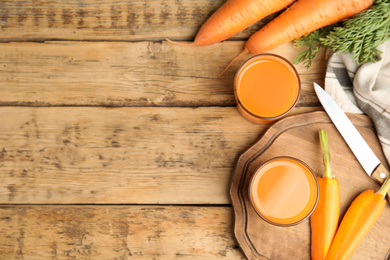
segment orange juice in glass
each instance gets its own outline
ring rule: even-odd
[[[249,197],[254,208],[258,215],[269,223],[279,226],[291,226],[300,223],[309,217],[314,210],[318,202],[319,194],[318,182],[316,177],[307,165],[301,161],[290,157],[277,157],[267,162],[258,168],[252,177],[249,188]]]
[[[280,56],[272,54],[261,54],[253,57],[243,64],[236,74],[234,81],[234,92],[238,110],[242,116],[251,121],[256,123],[260,123],[266,120],[275,120],[284,116],[295,106],[298,101],[300,94],[300,78],[294,66],[287,60]]]

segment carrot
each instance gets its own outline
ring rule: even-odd
[[[204,23],[198,32],[194,41],[189,44],[183,44],[167,40],[174,43],[184,45],[189,45],[204,46],[213,44],[224,40],[247,28],[250,25],[275,12],[279,11],[293,3],[296,0],[228,0]]]
[[[373,190],[368,190],[361,193],[352,203],[348,209],[339,227],[326,257],[326,260],[345,260],[350,258],[383,211],[386,204],[385,196],[390,187],[390,178],[388,178],[376,194]]]
[[[311,252],[312,260],[324,259],[330,246],[337,229],[340,211],[340,192],[338,180],[334,176],[331,171],[330,157],[328,143],[327,132],[321,129],[319,132],[321,146],[323,154],[324,169],[324,173],[322,177],[317,177],[320,191],[319,200],[317,206],[310,219],[312,236],[311,237]]]
[[[325,26],[330,25],[352,16],[368,8],[373,4],[373,0],[298,0],[277,17],[251,36],[246,43],[244,48],[228,65],[221,74],[222,75],[233,62],[242,55],[247,53],[258,54],[268,52],[279,46]]]

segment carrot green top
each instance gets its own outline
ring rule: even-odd
[[[323,177],[334,178],[334,175],[332,174],[331,167],[330,156],[328,142],[327,132],[324,130],[319,130],[319,134],[321,147],[323,155],[324,168],[324,172]]]

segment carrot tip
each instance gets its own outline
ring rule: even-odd
[[[173,44],[174,44],[182,46],[194,46],[195,44],[194,42],[190,43],[182,43],[173,41],[167,38],[166,39],[167,41]]]
[[[234,58],[229,63],[224,69],[221,73],[218,78],[220,78],[227,70],[238,58],[247,53],[249,53],[248,49],[246,47]]]

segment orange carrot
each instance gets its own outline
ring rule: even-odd
[[[325,26],[330,25],[352,16],[372,6],[373,0],[298,0],[277,17],[251,36],[246,43],[244,48],[239,55],[232,60],[221,74],[222,75],[226,70],[237,58],[246,53],[257,54],[268,52],[279,46]]]
[[[196,36],[196,37],[193,43],[180,45],[189,45],[204,46],[213,44],[224,40],[234,35],[248,27],[250,25],[275,12],[279,11],[293,3],[296,0],[228,0],[203,24]],[[168,39],[168,41],[173,42]]]
[[[324,260],[337,229],[340,211],[340,193],[339,184],[336,178],[332,175],[330,161],[330,157],[328,145],[327,132],[321,129],[319,132],[321,146],[323,154],[324,170],[325,168],[323,177],[317,177],[320,191],[319,200],[317,206],[310,219],[312,236],[311,239],[311,252],[312,260]]]
[[[376,194],[373,190],[363,191],[352,203],[348,209],[339,227],[326,257],[326,260],[346,260],[350,258],[383,211],[386,204],[385,196],[390,187],[390,178],[388,178]]]

